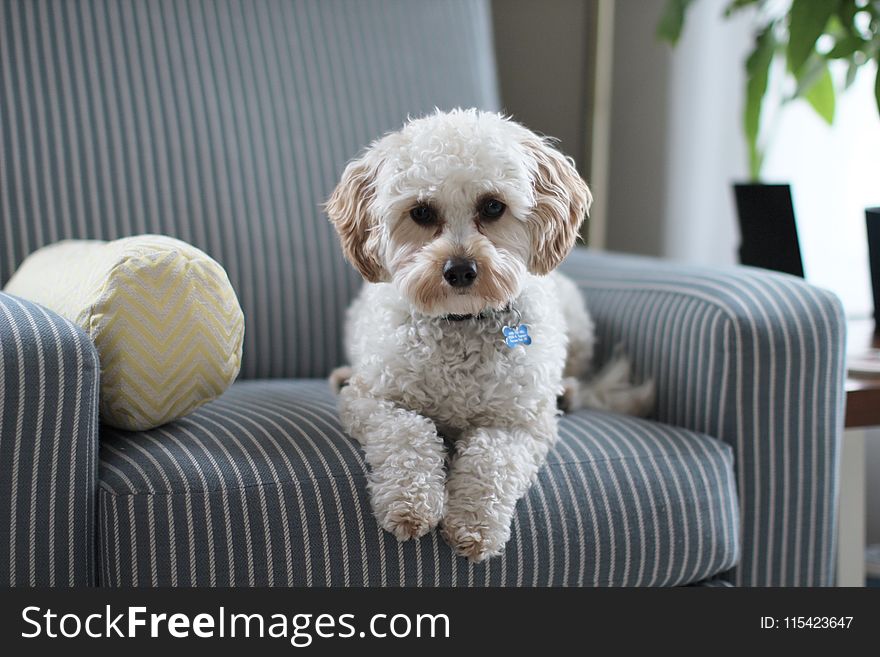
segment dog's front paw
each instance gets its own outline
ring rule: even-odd
[[[452,508],[447,513],[443,520],[441,531],[444,537],[451,547],[460,555],[466,557],[473,562],[480,562],[488,558],[501,554],[506,543],[510,536],[509,526],[504,527],[495,522],[491,522],[478,512]]]
[[[405,541],[411,538],[419,538],[435,528],[440,520],[440,512],[429,510],[418,510],[405,502],[398,502],[387,510],[380,522],[381,527],[391,533],[400,541]]]
[[[442,486],[425,485],[406,489],[400,487],[390,490],[379,491],[377,486],[373,488],[372,503],[378,522],[383,529],[391,533],[400,541],[418,538],[428,533],[437,526],[444,513],[446,493]]]

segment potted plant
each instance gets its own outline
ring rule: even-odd
[[[745,63],[746,81],[743,126],[748,149],[750,182],[733,185],[741,229],[740,261],[744,263],[803,276],[789,184],[773,185],[761,181],[761,170],[767,148],[773,136],[771,125],[761,121],[762,114],[782,107],[768,108],[768,85],[772,82],[780,87],[781,106],[800,100],[806,101],[829,125],[834,121],[836,95],[850,86],[860,68],[872,60],[879,63],[874,95],[880,111],[880,0],[793,0],[789,3],[772,0],[731,0],[724,11],[727,18],[747,8],[754,10],[756,28],[753,48]],[[656,32],[658,37],[675,46],[682,32],[688,8],[694,0],[668,0]],[[834,76],[829,64],[837,61],[845,63],[846,75]],[[771,67],[776,60],[784,60],[783,75],[771,75]],[[869,247],[880,254],[880,243]]]

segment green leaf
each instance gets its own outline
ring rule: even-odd
[[[836,14],[841,22],[850,33],[854,32],[854,18],[859,9],[854,0],[840,0],[840,1],[836,10]]]
[[[787,50],[787,60],[789,68],[798,79],[804,64],[814,50],[816,41],[823,33],[837,3],[824,0],[793,0],[790,11],[789,34],[789,40]]]
[[[849,60],[844,85],[844,91],[848,90],[854,82],[860,66],[857,62],[851,59]]]
[[[830,125],[833,123],[835,111],[835,95],[833,83],[828,67],[825,64],[823,73],[819,77],[804,93],[804,97],[821,117]]]
[[[680,37],[686,12],[693,0],[667,0],[663,13],[657,27],[656,35],[658,39],[665,41],[675,46]]]
[[[818,82],[827,69],[827,62],[819,55],[814,52],[808,59],[806,64],[802,67],[801,74],[797,82],[796,88],[793,94],[786,101],[805,97],[809,89]]]
[[[877,73],[875,81],[875,98],[878,110],[878,113],[880,113],[880,55],[878,55],[877,62]]]
[[[824,56],[829,59],[846,59],[855,52],[862,49],[867,43],[861,38],[849,35],[835,42],[834,47]]]
[[[776,44],[773,36],[772,25],[762,31],[757,37],[755,46],[746,63],[747,80],[744,113],[744,127],[749,153],[750,173],[753,180],[758,180],[763,157],[758,146],[758,138],[763,100],[767,85],[770,65],[772,61]]]
[[[726,7],[724,11],[724,17],[728,18],[740,10],[747,7],[757,4],[760,0],[732,0]]]

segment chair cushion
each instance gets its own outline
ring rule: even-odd
[[[179,421],[147,432],[132,433],[104,428],[101,437],[99,524],[101,584],[108,585],[424,585],[429,586],[538,585],[675,585],[702,580],[733,566],[738,558],[738,515],[730,448],[710,437],[652,422],[600,412],[580,412],[562,417],[559,440],[531,491],[518,505],[511,539],[503,555],[476,565],[456,556],[435,531],[417,541],[401,543],[375,524],[365,486],[365,464],[359,446],[342,432],[328,383],[318,379],[237,382],[226,394]]]

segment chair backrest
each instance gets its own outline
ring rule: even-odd
[[[32,2],[15,0],[0,4],[0,284],[4,283],[30,251],[64,238],[114,238],[148,232],[172,235],[202,248],[226,267],[246,314],[243,377],[321,377],[344,360],[340,337],[345,308],[361,282],[343,261],[334,232],[320,209],[347,161],[372,139],[401,125],[407,116],[455,106],[499,107],[487,0],[280,0]]]

